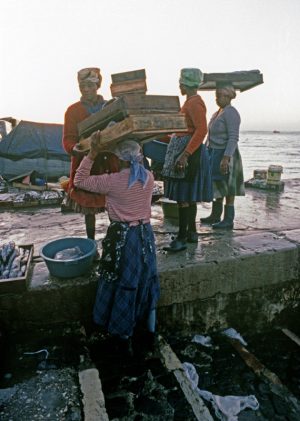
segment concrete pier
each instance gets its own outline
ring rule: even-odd
[[[204,331],[230,326],[240,329],[254,328],[259,329],[269,324],[280,323],[294,311],[299,310],[300,286],[299,282],[300,260],[299,250],[300,242],[300,179],[286,180],[284,192],[264,191],[247,188],[245,197],[236,197],[236,215],[234,231],[215,232],[211,227],[198,224],[199,244],[189,244],[187,250],[174,254],[166,253],[163,248],[177,231],[176,221],[164,220],[160,204],[154,204],[152,222],[157,240],[157,255],[161,284],[161,297],[158,310],[159,329],[196,330]],[[85,236],[83,216],[74,213],[62,214],[59,207],[35,209],[31,208],[10,212],[1,212],[0,235],[1,241],[14,240],[18,244],[34,243],[34,259],[26,290],[20,292],[0,293],[0,320],[6,325],[17,329],[36,325],[77,321],[90,322],[97,282],[96,265],[92,271],[83,278],[61,279],[51,277],[44,262],[39,256],[39,249],[48,241],[67,236]],[[107,215],[97,215],[97,238],[100,250],[108,222]],[[198,204],[197,219],[210,213],[210,204]]]

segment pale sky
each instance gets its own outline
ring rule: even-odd
[[[238,95],[232,103],[240,112],[242,120],[241,130],[300,130],[300,0],[104,0],[0,0],[0,117],[12,116],[18,119],[42,122],[63,123],[64,112],[70,104],[79,100],[80,95],[77,83],[77,70],[91,66],[100,67],[103,77],[103,83],[100,91],[106,99],[110,98],[111,74],[125,71],[146,68],[148,94],[167,95],[179,95],[181,103],[185,100],[180,95],[178,84],[180,69],[184,67],[198,67],[204,72],[209,73],[259,69],[263,73],[264,84]],[[214,90],[201,94],[206,103],[208,120],[217,107],[214,100]]]

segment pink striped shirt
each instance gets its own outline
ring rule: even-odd
[[[129,222],[132,225],[137,225],[141,219],[145,223],[150,222],[151,212],[151,202],[154,183],[154,179],[152,173],[148,171],[148,180],[144,186],[138,180],[129,190],[128,185],[130,171],[129,167],[118,172],[109,174],[95,175],[90,176],[90,171],[94,161],[90,160],[87,156],[82,161],[75,174],[74,183],[75,186],[87,191],[104,194],[106,195],[106,206],[110,220],[115,221]]]

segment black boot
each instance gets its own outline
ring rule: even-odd
[[[212,224],[220,222],[222,213],[223,213],[223,203],[220,201],[213,201],[212,205],[212,209],[211,213],[208,217],[204,218],[200,218],[200,221],[204,224]]]
[[[212,227],[214,229],[232,229],[234,224],[233,223],[234,218],[235,214],[234,205],[225,205],[225,212],[224,219],[220,222],[213,224]]]
[[[188,247],[186,246],[187,234],[188,220],[189,214],[189,207],[178,207],[179,219],[179,231],[176,239],[171,242],[169,246],[165,247],[164,246],[164,250],[174,252],[176,252],[184,250]]]
[[[187,242],[192,243],[197,243],[198,241],[198,235],[196,229],[196,223],[197,207],[196,203],[194,203],[189,206],[188,221],[188,227],[187,238]]]
[[[95,232],[96,216],[93,214],[87,214],[86,216],[85,214],[85,219],[86,233],[88,238],[94,240],[95,238]]]

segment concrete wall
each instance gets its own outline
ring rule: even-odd
[[[299,309],[300,287],[300,256],[299,247],[300,229],[279,234],[263,233],[249,235],[234,239],[234,251],[230,254],[225,245],[211,255],[207,253],[204,257],[191,261],[183,255],[158,258],[161,283],[161,297],[158,310],[159,330],[167,329],[179,331],[203,331],[231,326],[243,330],[253,327],[260,329],[270,324],[281,323]],[[0,294],[0,321],[8,328],[20,328],[80,320],[84,323],[91,322],[92,309],[97,285],[96,274],[92,273],[85,278],[61,280],[49,278],[48,272],[43,271],[44,263],[35,263],[27,290],[19,293]]]

